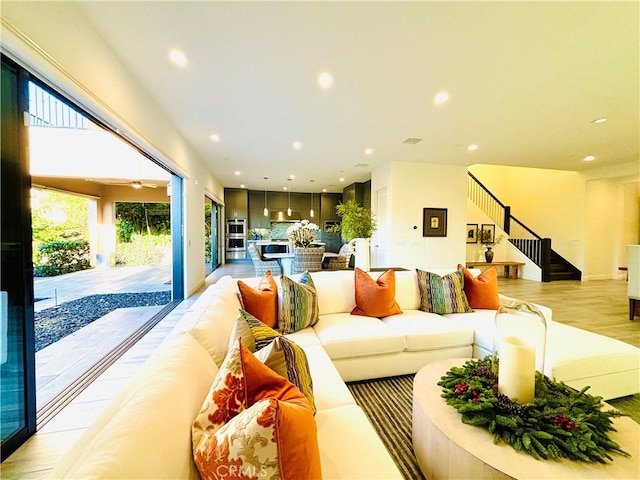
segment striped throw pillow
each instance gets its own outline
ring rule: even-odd
[[[242,338],[243,345],[253,353],[271,343],[274,338],[281,336],[279,332],[271,328],[247,311],[241,310],[237,318],[229,339],[229,351],[236,342],[238,338]]]
[[[284,337],[280,333],[266,325],[246,311],[241,311],[229,340],[229,350],[230,352],[240,337],[244,346],[266,365],[299,388],[308,400],[315,414],[315,408],[311,376],[306,355],[303,349],[292,341]]]
[[[313,391],[313,384],[306,354],[302,348],[290,340],[281,336],[276,338],[267,346],[255,352],[255,356],[274,371],[294,384],[307,398],[314,413],[316,412]]]
[[[307,270],[301,276],[298,283],[284,275],[281,276],[281,287],[278,291],[279,317],[278,321],[279,331],[283,334],[288,334],[314,325],[318,322],[319,312],[317,294],[311,275]]]
[[[469,305],[463,289],[464,283],[463,271],[461,270],[442,276],[429,272],[416,269],[420,296],[420,310],[440,314],[473,312],[473,310]]]

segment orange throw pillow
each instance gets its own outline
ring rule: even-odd
[[[403,313],[395,300],[395,275],[393,270],[388,270],[381,275],[377,281],[374,281],[368,273],[356,267],[355,272],[355,296],[356,306],[351,312],[352,315],[358,315],[374,317],[384,317]]]
[[[270,270],[267,270],[258,285],[257,290],[239,280],[237,282],[243,308],[245,310],[271,328],[276,328],[278,316],[278,304],[277,285]]]
[[[469,305],[475,309],[497,309],[500,305],[498,294],[498,280],[496,267],[490,267],[476,277],[466,268],[464,270],[464,289]]]

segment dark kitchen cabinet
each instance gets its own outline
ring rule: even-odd
[[[225,218],[242,218],[246,219],[248,216],[248,191],[245,189],[235,189],[227,188],[224,190],[225,196]]]
[[[270,221],[269,216],[264,216],[265,198],[265,191],[249,191],[249,229],[259,228],[268,229],[270,228]]]
[[[322,222],[327,221],[339,221],[340,219],[336,211],[336,206],[341,202],[342,198],[342,194],[326,193],[322,193],[320,196],[320,218]]]
[[[344,188],[342,198],[343,203],[349,200],[354,200],[360,205],[370,209],[371,207],[371,182],[370,180],[366,182],[357,182],[350,185]]]

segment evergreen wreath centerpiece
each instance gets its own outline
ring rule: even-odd
[[[504,442],[510,445],[518,452],[523,451],[536,458],[553,459],[565,458],[579,461],[604,463],[608,460],[612,461],[611,452],[629,456],[618,444],[609,438],[609,431],[615,431],[610,418],[625,415],[616,411],[601,411],[601,398],[584,393],[589,387],[577,391],[561,382],[556,382],[536,371],[536,394],[533,403],[518,404],[497,391],[497,378],[492,367],[491,356],[480,360],[468,360],[463,367],[453,367],[438,383],[443,389],[442,397],[461,414],[463,423],[484,427],[492,434],[494,443]]]

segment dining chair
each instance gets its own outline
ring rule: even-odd
[[[251,243],[248,248],[249,254],[256,272],[256,276],[261,276],[265,274],[267,270],[271,270],[272,275],[276,276],[280,275],[282,271],[279,262],[276,260],[265,260],[261,255],[257,247],[254,243]]]

